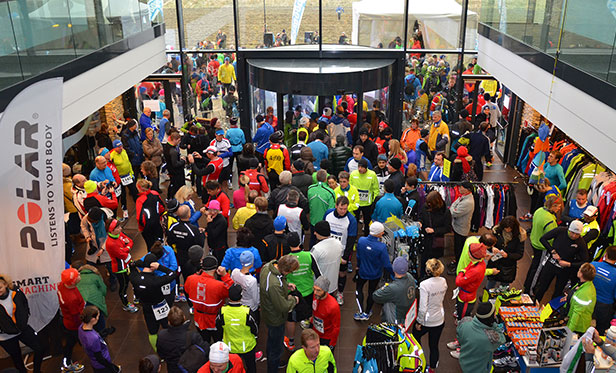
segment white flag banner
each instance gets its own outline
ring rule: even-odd
[[[0,141],[0,156],[3,161],[0,167],[2,210],[0,217],[0,273],[8,274],[26,295],[31,313],[29,323],[35,331],[39,331],[52,320],[58,309],[57,287],[65,260],[63,208],[62,151],[62,102],[63,78],[53,78],[34,83],[19,93],[9,104],[0,119],[0,126],[5,134]]]
[[[293,10],[292,17],[292,21],[290,41],[291,45],[296,43],[296,39],[298,35],[299,29],[303,15],[306,6],[307,0],[295,0]]]

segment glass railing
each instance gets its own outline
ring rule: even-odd
[[[480,18],[481,22],[545,53],[555,56],[560,45],[560,60],[601,79],[616,85],[616,62],[614,56],[614,50],[616,38],[616,2],[600,0],[483,0],[481,4]]]
[[[0,2],[0,89],[37,75],[79,57],[93,52],[101,48],[163,22],[162,0],[12,0]]]

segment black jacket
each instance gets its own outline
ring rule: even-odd
[[[257,212],[247,220],[244,226],[250,230],[253,234],[255,238],[255,246],[259,251],[259,253],[262,253],[265,247],[263,241],[264,237],[274,233],[273,220],[269,214]],[[263,259],[262,257],[262,262],[267,263]]]
[[[180,154],[178,149],[174,146],[167,143],[163,145],[163,151],[164,159],[167,165],[167,170],[170,176],[184,176],[184,171],[185,161],[180,158]]]
[[[377,165],[378,152],[378,148],[376,144],[371,140],[369,138],[364,142],[363,143],[359,137],[357,141],[356,140],[356,145],[362,145],[364,148],[364,157],[365,157],[370,161],[373,166]]]
[[[440,245],[435,245],[434,238],[443,238],[445,234],[451,231],[451,223],[452,217],[449,209],[444,206],[442,209],[436,209],[432,211],[427,209],[425,204],[419,215],[419,219],[422,224],[422,228],[421,230],[425,237],[424,242],[425,256],[438,258],[443,256],[444,247]],[[425,229],[429,227],[435,231],[431,234],[427,233]]]
[[[502,230],[499,233],[499,228],[495,227],[493,232],[498,240],[495,247],[506,252],[507,254],[507,258],[502,258],[495,261],[489,259],[487,266],[489,268],[495,268],[500,270],[500,273],[489,277],[489,279],[505,283],[510,283],[514,282],[517,274],[517,261],[523,257],[524,251],[524,242],[526,238],[526,233],[522,228],[518,237],[514,238],[505,245]]]
[[[344,145],[340,145],[333,148],[330,152],[329,156],[332,166],[332,173],[337,177],[340,172],[345,170],[346,163],[348,159],[352,156],[352,149]]]
[[[270,261],[275,259],[277,260],[284,255],[288,254],[290,252],[290,248],[287,239],[288,237],[286,233],[279,234],[273,233],[266,236],[263,240],[264,248],[262,252],[260,251],[262,262],[266,263]]]
[[[180,373],[182,372],[177,365],[182,355],[189,346],[194,345],[198,345],[206,351],[209,351],[209,344],[203,340],[199,333],[189,330],[190,322],[188,319],[184,324],[176,327],[170,326],[166,329],[162,329],[158,334],[157,345],[157,354],[166,361],[167,368],[167,372],[172,373]]]
[[[401,190],[402,188],[405,184],[405,178],[403,174],[399,170],[389,175],[389,176],[388,180],[392,180],[394,183],[394,195],[398,197],[401,195]]]
[[[401,199],[403,203],[403,207],[405,215],[410,216],[413,220],[417,220],[419,213],[420,195],[416,188],[415,190],[411,191],[407,191],[402,194]],[[415,202],[410,207],[409,204],[411,200]]]
[[[299,171],[301,172],[294,173],[292,177],[292,185],[296,187],[300,190],[304,197],[307,197],[307,192],[309,187],[313,184],[313,180],[311,175],[306,174],[304,171]]]
[[[4,307],[0,307],[0,332],[7,334],[17,334],[26,329],[28,325],[28,321],[30,313],[27,299],[23,293],[19,288],[17,288],[11,292],[6,296],[13,296],[14,309],[12,315],[9,315]],[[14,314],[15,321],[12,319]]]
[[[219,213],[212,221],[208,223],[206,228],[207,236],[207,242],[210,249],[211,250],[217,249],[215,250],[225,249],[228,247],[227,242],[227,231],[228,223],[225,217],[220,213]]]
[[[137,267],[144,267],[143,261],[139,260],[135,262],[131,262],[130,269],[129,279],[133,287],[136,296],[140,300],[144,307],[150,307],[161,302],[165,299],[161,287],[166,284],[170,283],[176,279],[178,273],[171,270],[160,264],[157,270],[166,274],[163,276],[159,276],[153,272],[142,272],[137,269]]]
[[[308,200],[299,188],[295,186],[291,185],[281,185],[274,189],[271,193],[268,200],[268,209],[277,213],[278,207],[282,204],[286,203],[287,199],[288,192],[293,189],[300,193],[300,198],[298,204],[299,207],[301,207],[307,211],[309,210]]]
[[[186,263],[189,259],[188,254],[188,250],[191,246],[196,245],[203,247],[205,239],[204,235],[200,232],[198,227],[186,221],[178,221],[170,226],[167,235],[167,242],[175,249],[178,264]]]
[[[238,170],[241,172],[255,167],[251,166],[251,160],[255,160],[257,165],[259,164],[258,160],[255,156],[249,157],[247,157],[242,154],[240,154],[237,159],[239,160],[237,162],[238,166]]]

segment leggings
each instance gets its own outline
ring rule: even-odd
[[[119,283],[118,292],[123,306],[127,306],[129,302],[128,301],[127,291],[129,284],[129,279],[128,274],[126,269],[124,272],[119,272],[115,273]]]
[[[367,206],[360,206],[356,212],[356,217],[358,221],[359,219],[360,213],[363,217],[363,228],[364,236],[368,236],[369,234],[369,227],[374,206],[374,204]]]
[[[440,337],[444,327],[444,323],[439,326],[433,327],[421,326],[420,330],[416,329],[417,324],[415,324],[414,329],[412,333],[416,340],[421,344],[421,337],[427,333],[429,334],[429,351],[430,349],[429,364],[430,368],[435,369],[437,368],[439,359],[439,343]]]
[[[257,372],[256,367],[256,347],[252,349],[252,350],[245,353],[241,353],[237,354],[242,358],[244,364],[245,372],[248,373],[255,373]]]
[[[78,330],[69,330],[63,325],[63,332],[65,339],[65,343],[63,347],[64,364],[67,366],[72,364],[72,354],[74,346],[78,343]]]
[[[160,327],[161,328],[166,329],[168,326],[167,318],[163,318],[160,320],[156,320],[153,311],[151,303],[143,303],[142,306],[143,315],[145,320],[149,335],[154,335],[158,333]]]
[[[19,340],[34,351],[34,364],[33,369],[34,373],[40,373],[44,350],[38,337],[30,326],[26,326],[28,327],[22,331],[20,335],[4,341],[0,341],[0,345],[10,356],[16,369],[21,373],[26,373],[27,371],[22,358],[22,352],[19,344]]]
[[[133,181],[134,182],[126,186],[122,185],[122,192],[120,196],[120,202],[122,209],[123,210],[127,210],[127,195],[130,191],[130,193],[134,201],[136,202],[139,193],[138,192],[135,185],[135,182]]]
[[[378,285],[380,278],[368,280],[357,277],[356,288],[357,297],[360,307],[360,312],[364,312],[367,314],[371,312],[372,307],[374,303],[372,296]],[[363,309],[364,301],[363,287],[366,282],[368,282],[368,297],[366,307],[367,308]]]

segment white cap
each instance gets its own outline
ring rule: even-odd
[[[230,349],[225,343],[221,342],[216,342],[210,346],[209,361],[213,363],[226,363],[229,361],[229,357]]]
[[[583,230],[583,224],[582,222],[578,220],[575,220],[570,223],[568,230],[573,233],[578,234],[582,234]]]
[[[214,146],[210,146],[205,149],[204,153],[211,152],[215,154],[219,153],[218,152],[218,149]]]
[[[382,223],[378,222],[373,222],[370,226],[369,231],[370,235],[371,235],[375,236],[383,232],[384,232],[384,226]]]
[[[597,207],[588,205],[590,206],[585,209],[583,214],[590,217],[594,216],[598,211]]]

